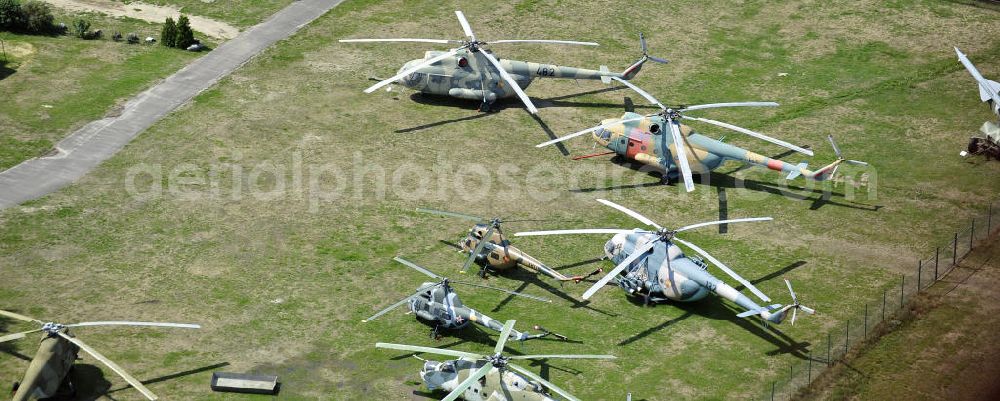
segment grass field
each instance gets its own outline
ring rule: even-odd
[[[141,38],[151,36],[159,39],[160,25],[126,18],[114,19],[95,14],[69,14],[56,11],[56,21],[69,25],[77,18],[89,20],[92,29],[103,29],[104,38],[97,40],[82,40],[72,35],[58,36],[25,35],[2,32],[0,36],[6,49],[7,60],[0,75],[0,122],[0,169],[6,169],[26,159],[43,154],[74,129],[114,111],[116,106],[156,81],[166,77],[198,56],[194,53],[148,45],[131,45],[110,40],[112,33],[119,30],[124,36],[133,31]]]
[[[821,313],[772,330],[735,318],[734,306],[709,300],[689,305],[638,306],[610,287],[585,304],[576,302],[586,285],[560,285],[522,275],[490,279],[490,284],[555,299],[551,305],[503,298],[493,293],[462,290],[462,300],[494,317],[542,325],[579,342],[538,341],[512,346],[514,353],[615,353],[617,361],[594,363],[553,361],[536,369],[562,387],[587,400],[617,400],[630,390],[637,399],[747,399],[760,395],[801,348],[789,343],[814,343],[893,282],[896,277],[1000,195],[1000,165],[956,156],[989,114],[950,46],[959,45],[987,77],[1000,77],[1000,39],[983,32],[997,32],[999,11],[987,6],[937,1],[853,2],[634,2],[612,13],[599,2],[521,2],[501,5],[349,0],[290,39],[280,43],[154,127],[78,183],[48,197],[0,213],[0,304],[24,313],[61,321],[104,319],[191,321],[205,325],[198,333],[93,329],[79,334],[168,399],[247,399],[208,392],[208,372],[182,374],[228,362],[224,370],[280,374],[283,400],[423,399],[415,359],[372,348],[376,340],[484,351],[492,347],[494,334],[452,333],[436,344],[427,338],[428,328],[400,311],[363,325],[360,320],[415,289],[424,279],[390,260],[399,254],[444,274],[456,275],[462,256],[438,240],[455,242],[468,227],[465,223],[414,213],[417,206],[489,215],[566,220],[512,225],[507,230],[637,225],[592,199],[610,198],[674,227],[720,217],[774,216],[772,224],[731,226],[725,234],[706,229],[686,236],[740,272],[778,302],[789,301],[781,278],[791,278],[802,301]],[[460,37],[461,31],[450,10],[462,8],[481,38],[535,37],[599,41],[599,49],[496,48],[504,57],[595,67],[624,68],[638,56],[637,32],[645,31],[653,54],[673,60],[669,66],[648,66],[634,81],[666,102],[689,104],[719,101],[776,100],[782,108],[703,113],[815,148],[814,166],[834,159],[824,137],[833,133],[848,157],[873,163],[873,170],[842,170],[857,179],[867,172],[869,186],[834,185],[831,198],[800,180],[785,187],[776,174],[750,169],[724,175],[740,166],[726,166],[691,195],[652,176],[598,159],[572,161],[554,148],[535,149],[535,143],[621,115],[627,90],[602,91],[597,82],[541,81],[527,89],[541,110],[542,125],[514,103],[494,114],[477,114],[476,104],[421,97],[405,92],[362,94],[370,75],[385,76],[427,49],[418,45],[368,46],[335,43],[345,37]],[[605,236],[514,240],[517,245],[552,266],[568,266],[600,255]],[[694,127],[765,154],[781,153],[778,148],[733,133]],[[0,354],[0,380],[15,381],[27,363]],[[110,387],[115,400],[139,398],[108,372],[97,390]],[[591,145],[584,138],[565,145],[574,154],[590,153]],[[31,355],[34,343],[23,340],[7,350]],[[584,273],[603,261],[563,270]],[[385,177],[384,195],[376,182]]]

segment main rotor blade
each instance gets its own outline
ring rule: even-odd
[[[502,353],[505,345],[513,329],[516,320],[507,320],[501,331],[496,345],[494,349],[494,353]]]
[[[461,41],[438,39],[412,38],[386,38],[382,39],[342,39],[338,42],[345,43],[366,43],[389,42],[406,42],[429,43],[445,44],[456,43],[462,43]]]
[[[569,41],[567,40],[497,40],[495,41],[489,41],[488,44],[520,43],[527,43],[550,44],[580,45],[591,46],[599,46],[599,44],[594,42]]]
[[[540,359],[609,359],[617,359],[617,357],[610,355],[564,355],[554,354],[552,355],[524,355],[512,356],[507,359],[513,360]]]
[[[485,51],[479,52],[490,61],[498,71],[503,79],[508,83],[528,109],[529,113],[536,114],[538,111],[529,98],[523,91],[516,82],[503,67],[498,60],[489,53]]]
[[[634,261],[643,256],[648,251],[653,248],[656,243],[660,239],[654,239],[637,248],[625,259],[598,281],[589,289],[583,294],[582,298],[586,300],[588,299],[607,284],[612,279],[625,269]]]
[[[666,109],[666,107],[654,97],[648,93],[637,86],[626,80],[622,79],[618,77],[612,76],[611,79],[619,82],[623,84],[639,94],[652,104],[656,105],[662,109]]]
[[[428,276],[435,279],[444,280],[445,278],[434,273],[414,263],[400,257],[394,257],[393,261],[394,260]]]
[[[494,367],[491,363],[487,363],[474,372],[451,391],[442,401],[453,401],[458,399],[463,396],[464,392],[472,385],[490,372]]]
[[[706,226],[716,225],[745,222],[766,221],[770,221],[774,219],[770,217],[758,217],[756,218],[745,218],[737,219],[723,220],[708,222],[699,223],[686,226],[680,228],[674,231],[677,232],[681,232],[689,230]]]
[[[678,161],[686,191],[690,192],[694,190],[694,187],[692,173],[687,158],[686,144],[685,144],[683,136],[678,125],[679,123],[671,118],[667,118],[667,123],[670,127],[671,134],[674,142]],[[661,137],[661,140],[665,140],[665,137]]]
[[[570,229],[568,230],[560,230],[538,231],[519,232],[515,233],[515,236],[535,236],[554,235],[577,234],[609,234],[632,233],[637,231],[622,229]]]
[[[482,359],[485,357],[478,354],[467,352],[435,348],[401,344],[385,343],[376,343],[376,348],[390,349],[423,353],[427,353],[448,356],[463,358]]]
[[[458,19],[467,38],[471,41],[475,42],[476,40],[475,36],[463,12],[456,10],[455,13]]]
[[[835,153],[838,158],[842,158],[842,154],[840,149],[835,142],[833,137],[831,136],[833,135],[828,135],[828,140],[830,143],[835,152]]]
[[[453,284],[458,284],[471,286],[481,288],[489,289],[506,293],[510,295],[523,297],[543,302],[551,303],[552,301],[546,298],[521,293],[513,291],[500,288],[483,285],[469,282],[453,280],[449,282]]]
[[[463,273],[467,271],[468,269],[479,255],[481,251],[485,248],[486,244],[490,241],[492,234],[495,228],[495,226],[491,224],[487,230],[479,240],[476,246],[472,251],[460,271]]]
[[[192,329],[200,329],[201,325],[193,324],[169,323],[147,322],[121,321],[98,321],[94,322],[84,322],[66,325],[66,327],[79,327],[102,326],[131,326],[154,327],[183,328]]]
[[[76,338],[68,335],[60,331],[57,334],[68,341],[74,344],[107,366],[125,380],[148,399],[152,401],[157,400],[157,396],[154,394],[139,381],[122,368],[109,359],[99,353],[88,345]]]
[[[530,379],[536,381],[570,401],[581,401],[571,394],[539,376],[531,371],[516,365],[508,363],[507,367],[516,371],[526,376]]]
[[[810,156],[814,155],[813,151],[794,145],[785,141],[774,138],[751,130],[727,123],[715,120],[697,117],[682,116],[682,118],[699,121],[710,124],[729,129],[778,145]]]
[[[699,247],[687,241],[674,237],[671,241],[685,245],[707,259],[731,277],[742,284],[764,302],[770,302],[770,298],[768,297],[751,283],[739,275],[727,266]]]
[[[42,331],[42,329],[37,329],[16,333],[14,333],[0,337],[0,343],[17,340],[25,337],[29,334]]]
[[[361,321],[365,323],[373,320],[379,317],[400,306],[405,304],[409,301],[414,297],[426,291],[431,288],[438,286],[440,283],[421,287],[421,288],[412,294],[406,297],[394,304],[390,306],[385,308],[372,316]]]
[[[481,222],[487,220],[480,217],[459,213],[439,210],[434,209],[418,208],[417,207],[416,211],[424,213],[435,214],[443,216],[454,217],[468,220],[477,222]]]
[[[775,102],[725,102],[721,103],[715,103],[698,105],[688,106],[679,109],[678,111],[683,112],[703,109],[729,107],[776,107],[780,105]]]
[[[618,125],[621,125],[629,122],[640,121],[647,117],[639,117],[630,119],[618,120],[583,130],[544,142],[535,146],[536,148],[540,148],[546,146],[560,142],[586,134],[603,128],[607,128]]]
[[[364,90],[365,93],[371,93],[386,85],[390,84],[423,68],[431,65],[437,62],[457,54],[457,49],[452,49],[452,50],[437,56],[431,58],[411,68],[401,72],[392,77],[377,83]]]
[[[797,304],[797,300],[796,295],[793,290],[789,280],[788,279],[784,279],[786,285],[789,291],[793,303]]]
[[[45,324],[42,321],[16,313],[4,310],[0,310],[0,315],[1,315],[18,320],[29,322],[33,322],[41,324]]]
[[[634,218],[647,225],[653,226],[658,229],[662,229],[662,227],[655,222],[639,213],[626,207],[620,205],[611,201],[603,199],[595,199],[599,202],[605,205],[609,206],[622,212]]]

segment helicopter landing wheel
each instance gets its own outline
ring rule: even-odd
[[[439,326],[436,325],[431,331],[430,336],[431,339],[435,340],[439,340],[442,338],[439,334]]]
[[[482,102],[479,107],[479,111],[484,113],[488,113],[492,111],[492,102]]]

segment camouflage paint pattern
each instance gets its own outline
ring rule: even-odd
[[[59,393],[65,392],[70,386],[68,375],[74,363],[78,357],[79,348],[74,344],[56,335],[44,334],[42,338],[37,351],[22,379],[18,388],[13,397],[13,401],[23,401],[50,398],[55,396]],[[69,334],[64,327],[63,333]]]
[[[568,277],[542,263],[524,252],[513,246],[509,242],[498,230],[494,230],[482,253],[476,258],[487,267],[500,271],[508,270],[516,267],[520,267],[535,273],[541,272],[559,281],[578,281],[583,278],[579,276]],[[475,250],[480,240],[489,228],[488,224],[476,224],[468,233],[466,237],[459,244],[463,252],[470,253]]]
[[[494,367],[485,377],[472,385],[462,394],[461,398],[468,401],[558,401],[546,393],[542,385],[509,370],[500,370]],[[477,370],[489,362],[485,361],[472,361],[459,359],[444,362],[426,361],[420,374],[428,390],[450,392]]]
[[[426,282],[421,287],[430,287],[428,290],[412,298],[409,303],[409,308],[417,318],[434,323],[439,327],[447,329],[463,329],[471,323],[475,323],[492,330],[499,332],[503,329],[504,322],[493,319],[486,315],[471,308],[464,306],[457,294],[447,285],[437,285],[440,283]],[[509,338],[521,341],[548,336],[552,333],[544,332],[537,334],[526,333],[513,330]]]
[[[686,302],[701,300],[711,293],[735,303],[748,311],[762,309],[759,305],[729,285],[715,277],[707,271],[708,266],[702,260],[687,257],[679,247],[668,241],[662,241],[657,243],[647,255],[636,260],[624,270],[618,284],[629,295],[643,298],[653,302],[663,302],[667,301]],[[657,238],[656,234],[642,233],[616,234],[604,247],[607,258],[616,264],[621,263],[636,249],[644,244]],[[763,318],[773,323],[781,323],[786,316],[785,309],[775,313],[767,311],[761,313]]]
[[[665,124],[665,119],[659,115],[652,115],[637,121],[632,121],[597,130],[592,135],[594,140],[617,154],[651,167],[671,178],[677,178],[679,174],[677,155],[679,150]],[[789,179],[801,176],[811,180],[822,181],[830,178],[835,168],[845,160],[837,160],[815,171],[809,170],[806,163],[794,164],[767,157],[699,134],[686,125],[680,124],[681,134],[684,141],[680,149],[685,152],[690,166],[693,173],[707,173],[719,167],[727,160],[735,160],[786,173]],[[607,119],[602,121],[602,125],[622,120],[644,117],[639,114],[628,112],[619,119]],[[668,151],[664,154],[662,141],[666,141]]]
[[[466,49],[459,51],[453,58],[448,58],[421,69],[397,81],[401,85],[425,93],[448,96],[465,99],[483,101],[490,103],[502,98],[516,97],[515,93],[502,78],[497,70],[480,52],[485,51],[494,54],[488,49],[473,51]],[[645,55],[621,73],[607,71],[605,67],[597,70],[503,59],[498,59],[506,72],[508,72],[521,89],[525,89],[537,78],[566,78],[570,79],[605,80],[616,77],[628,80],[632,78],[640,71],[643,64],[649,59]],[[424,58],[412,60],[404,64],[396,73],[402,72],[428,59],[446,53],[439,51],[426,51]]]

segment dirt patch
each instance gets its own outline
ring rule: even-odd
[[[72,11],[98,12],[117,17],[128,17],[156,23],[163,23],[167,17],[177,19],[180,15],[180,9],[172,7],[152,5],[139,2],[134,2],[127,4],[109,0],[44,0],[60,8]],[[188,15],[192,28],[197,31],[219,39],[230,39],[239,34],[239,29],[226,23],[209,18]]]

